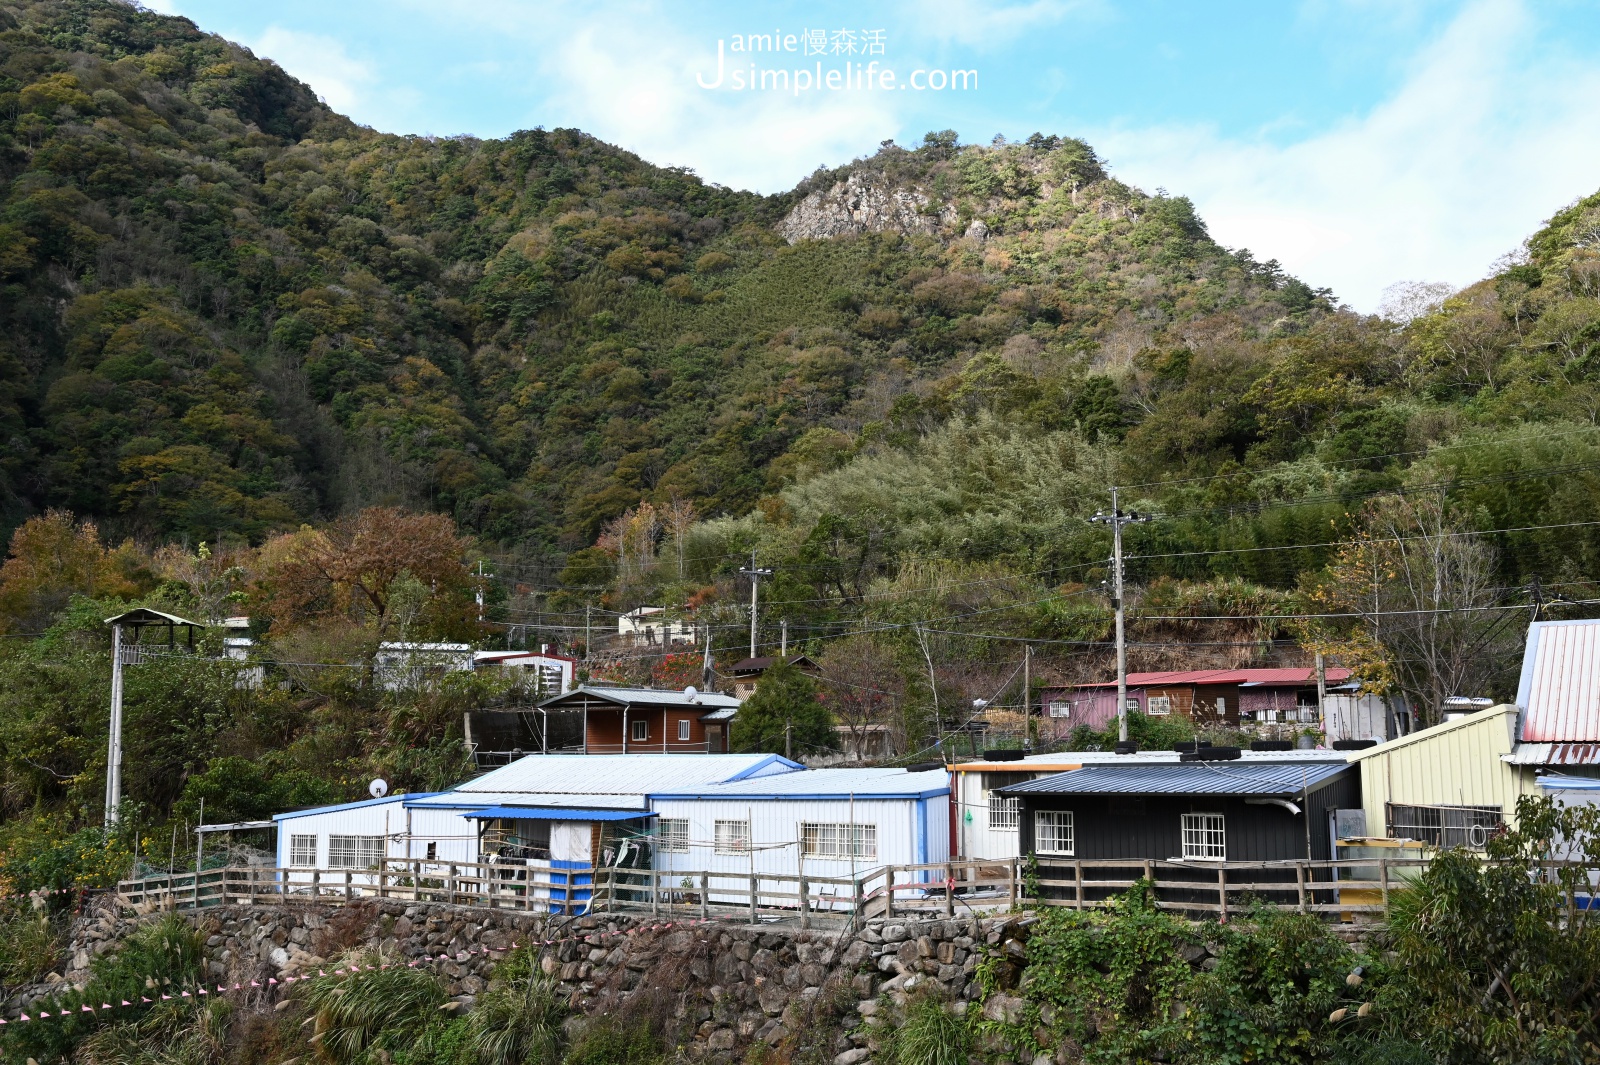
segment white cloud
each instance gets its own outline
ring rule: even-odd
[[[328,37],[272,26],[255,39],[245,42],[256,55],[270,58],[290,74],[308,84],[336,111],[347,115],[364,108],[366,94],[376,82],[375,71],[369,63],[350,56],[341,42]]]
[[[983,51],[1012,42],[1018,37],[1075,16],[1104,17],[1107,11],[1101,0],[1026,0],[1020,3],[995,3],[982,0],[915,0],[905,11],[903,23],[926,37]]]
[[[1534,18],[1515,0],[1482,0],[1468,8],[1412,62],[1403,85],[1384,103],[1329,130],[1283,144],[1223,137],[1210,128],[1180,127],[1105,130],[1089,138],[1110,158],[1119,176],[1149,188],[1159,184],[1192,196],[1215,237],[1229,246],[1250,248],[1259,259],[1275,258],[1312,285],[1324,285],[1361,310],[1375,310],[1384,288],[1399,280],[1422,279],[1465,285],[1484,275],[1493,260],[1515,246],[1557,208],[1600,185],[1600,64],[1580,64],[1554,55],[1545,41],[1536,50]]]

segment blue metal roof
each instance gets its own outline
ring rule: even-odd
[[[1351,770],[1349,764],[1268,764],[1225,761],[1132,766],[1090,766],[996,789],[1006,795],[1170,794],[1175,795],[1293,795],[1319,786]]]
[[[274,821],[380,805],[393,802],[405,803],[430,797],[439,793],[399,793],[383,797],[332,805],[297,810],[273,815]]]
[[[657,816],[651,812],[638,810],[580,809],[549,807],[531,807],[497,806],[464,813],[462,817],[476,820],[495,819],[574,821],[589,822],[620,821]]]

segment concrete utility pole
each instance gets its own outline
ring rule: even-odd
[[[1337,730],[1337,722],[1329,720],[1327,708],[1327,693],[1325,664],[1322,652],[1318,650],[1315,654],[1315,677],[1317,689],[1319,723],[1322,727],[1326,738],[1330,742],[1344,737],[1333,735]]]
[[[1142,515],[1136,512],[1125,514],[1118,507],[1118,487],[1111,488],[1112,508],[1110,515],[1099,511],[1090,521],[1094,523],[1111,525],[1113,532],[1113,554],[1111,559],[1113,575],[1113,603],[1115,614],[1115,635],[1117,666],[1117,708],[1119,728],[1119,746],[1129,742],[1127,707],[1127,679],[1124,600],[1124,581],[1122,551],[1122,529],[1124,525],[1152,521],[1151,515]]]
[[[759,582],[763,578],[773,576],[772,568],[758,568],[756,562],[756,551],[752,549],[750,566],[739,570],[740,574],[749,576],[751,583],[751,601],[749,657],[756,658],[757,640]]]
[[[122,624],[112,623],[112,649],[113,665],[111,685],[111,703],[108,750],[108,765],[104,809],[104,822],[107,829],[114,828],[118,820],[121,792],[123,693],[123,659]]]

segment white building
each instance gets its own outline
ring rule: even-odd
[[[444,792],[404,795],[278,814],[278,862],[295,890],[363,888],[375,883],[371,871],[384,865],[435,882],[458,876],[493,878],[501,891],[517,897],[581,903],[587,896],[587,876],[566,871],[642,861],[653,815],[647,796],[657,789],[692,789],[800,771],[800,764],[769,754],[680,756],[656,754],[625,755],[544,755],[527,757]]]
[[[542,696],[564,694],[572,690],[576,683],[577,660],[571,657],[547,652],[509,651],[477,651],[474,656],[474,669],[498,668],[508,671],[525,671],[534,689]]]
[[[445,673],[471,671],[474,667],[474,653],[470,644],[458,643],[397,641],[380,643],[374,659],[374,671],[379,684],[387,690],[402,690],[415,689],[435,682]]]
[[[631,638],[635,642],[651,645],[662,645],[671,643],[692,644],[696,643],[696,630],[693,623],[668,616],[665,607],[641,606],[618,616],[618,636]]]
[[[749,878],[766,874],[795,878],[803,870],[807,876],[853,880],[882,866],[928,865],[949,859],[949,777],[943,769],[912,773],[902,769],[879,768],[857,769],[838,768],[749,777],[728,783],[685,789],[657,789],[649,795],[656,818],[655,869],[671,872],[724,874],[709,885],[711,901],[737,902],[745,897]],[[940,874],[923,871],[899,879],[939,880]],[[762,888],[793,893],[796,885],[792,880]],[[851,896],[850,887],[837,886],[840,898]]]

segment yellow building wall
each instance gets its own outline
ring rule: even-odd
[[[1530,769],[1506,764],[1500,757],[1512,751],[1518,707],[1507,704],[1425,729],[1352,755],[1352,761],[1359,763],[1368,835],[1386,836],[1385,802],[1413,805],[1501,806],[1507,823],[1514,825],[1517,797],[1537,792]]]

